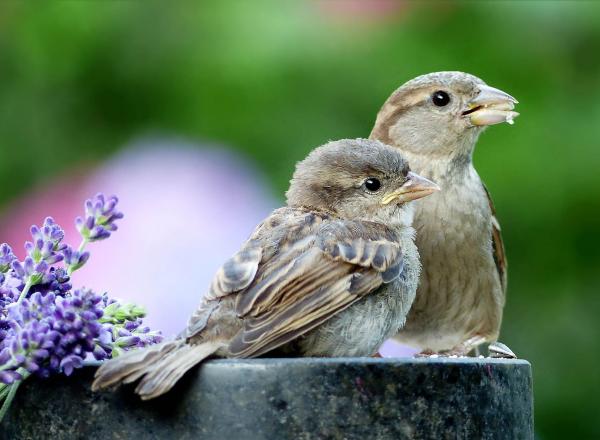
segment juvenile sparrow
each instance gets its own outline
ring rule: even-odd
[[[151,399],[168,391],[186,371],[209,356],[236,358],[255,357],[277,349],[303,356],[372,356],[386,339],[394,335],[403,324],[415,294],[420,268],[412,226],[413,210],[410,201],[426,196],[439,189],[436,184],[411,172],[400,152],[377,141],[361,140],[340,140],[317,148],[303,161],[298,164],[287,194],[287,206],[275,211],[259,225],[237,253],[221,267],[182,334],[175,340],[127,353],[102,365],[97,372],[93,390],[141,379],[135,391],[144,399]]]
[[[417,295],[405,325],[396,337],[398,341],[427,353],[466,354],[484,342],[496,342],[500,329],[506,289],[506,259],[499,226],[489,194],[472,164],[472,155],[478,137],[487,126],[503,122],[511,123],[518,114],[512,110],[517,101],[507,93],[491,87],[475,76],[460,72],[439,72],[420,76],[404,84],[389,97],[379,112],[370,137],[398,148],[416,172],[439,183],[442,188],[440,193],[416,204],[414,226],[417,231],[416,241],[423,267]],[[507,347],[498,345],[498,356],[505,349],[512,354]]]

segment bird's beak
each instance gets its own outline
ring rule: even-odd
[[[485,85],[481,85],[479,94],[467,104],[467,108],[462,113],[463,117],[468,117],[472,126],[484,126],[506,122],[513,125],[513,119],[517,117],[519,113],[512,111],[518,102],[514,97],[498,89]]]
[[[439,186],[433,182],[412,172],[408,172],[407,179],[398,190],[385,194],[381,202],[382,204],[386,205],[393,201],[399,204],[418,199],[426,196],[440,190]]]

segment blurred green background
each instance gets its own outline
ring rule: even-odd
[[[598,373],[600,290],[600,2],[461,2],[323,1],[302,2],[225,2],[201,3],[106,2],[0,3],[0,210],[32,188],[79,165],[103,160],[133,137],[154,132],[173,134],[201,140],[216,140],[241,151],[262,169],[277,195],[282,198],[295,163],[312,148],[330,139],[368,136],[378,108],[397,86],[419,74],[441,70],[460,70],[472,73],[519,98],[517,124],[492,127],[481,137],[475,157],[477,167],[493,195],[502,225],[509,258],[509,291],[501,340],[534,365],[536,432],[540,439],[600,438],[600,377]]]

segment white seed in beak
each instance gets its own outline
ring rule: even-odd
[[[510,124],[514,124],[514,120],[519,114],[518,112],[502,110],[500,110],[493,108],[485,108],[485,107],[473,112],[470,116],[470,120],[473,125],[480,126],[494,125],[499,123],[506,122]]]

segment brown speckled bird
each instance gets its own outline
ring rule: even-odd
[[[369,356],[375,353],[383,341],[396,333],[403,323],[416,291],[420,267],[412,225],[413,210],[410,201],[426,196],[438,189],[437,185],[411,172],[399,151],[377,141],[361,140],[341,140],[318,148],[298,164],[287,195],[287,207],[278,209],[262,222],[238,252],[221,267],[181,336],[175,340],[127,353],[102,365],[97,372],[93,388],[97,389],[139,380],[136,391],[144,399],[154,398],[168,391],[186,371],[209,356],[240,358],[255,357],[277,349],[297,355],[312,356]]]
[[[511,123],[518,114],[512,110],[517,101],[507,93],[491,87],[475,76],[460,72],[439,72],[420,76],[404,84],[389,97],[379,112],[370,137],[398,148],[407,159],[413,170],[439,183],[442,190],[434,196],[417,203],[414,226],[417,231],[417,243],[423,267],[417,295],[405,325],[396,337],[398,341],[421,350],[425,354],[464,355],[484,342],[496,342],[500,329],[506,289],[506,259],[499,226],[489,194],[473,166],[472,157],[477,139],[486,126],[503,122]],[[512,352],[499,342],[489,347],[492,355],[511,356]]]

